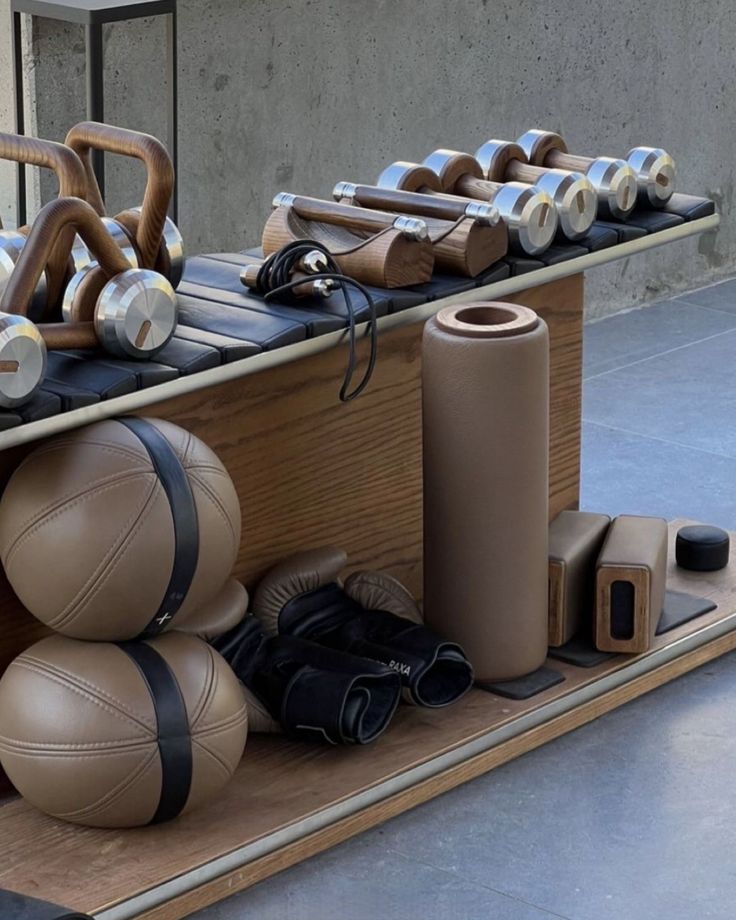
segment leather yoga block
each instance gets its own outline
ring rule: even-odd
[[[562,646],[587,625],[591,631],[595,601],[595,584],[596,562],[610,524],[610,516],[598,513],[564,510],[551,522],[549,530],[549,631],[548,644],[552,647]]]
[[[650,649],[664,605],[667,557],[667,522],[659,518],[622,515],[613,520],[597,562],[596,588],[595,647],[602,651],[625,653],[642,653]]]
[[[537,670],[547,654],[547,621],[549,401],[549,345],[547,325],[531,309],[513,304],[492,302],[444,308],[424,326],[422,357],[424,532],[424,608],[426,624],[442,637],[460,644],[470,659],[479,684],[514,679]]]

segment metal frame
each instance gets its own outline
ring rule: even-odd
[[[178,168],[178,71],[177,48],[177,0],[155,0],[128,5],[112,3],[108,9],[94,9],[39,0],[11,0],[12,32],[12,48],[14,71],[15,120],[17,133],[25,134],[24,90],[22,48],[22,14],[56,19],[61,21],[83,23],[85,30],[86,68],[85,77],[86,99],[86,119],[104,122],[104,60],[103,25],[107,23],[163,15],[167,15],[166,33],[168,144],[175,174]],[[27,220],[27,191],[25,165],[17,164],[17,226],[23,226]],[[94,150],[92,163],[103,199],[105,195],[105,171],[104,152]],[[171,204],[171,218],[176,223],[178,219],[178,192],[175,186]]]
[[[736,611],[721,620],[664,647],[642,656],[614,671],[561,697],[426,762],[407,770],[368,789],[302,820],[224,855],[118,904],[95,913],[96,920],[129,920],[223,875],[246,865],[279,849],[440,774],[494,747],[575,709],[731,632],[736,626]]]
[[[23,424],[0,434],[0,450],[30,442],[103,419],[140,410],[149,405],[219,384],[231,381],[337,347],[347,341],[347,329],[333,332],[187,376],[119,397],[67,412],[50,418]],[[715,214],[636,239],[478,288],[449,296],[380,318],[377,322],[379,333],[426,320],[445,306],[501,298],[528,288],[561,279],[593,267],[629,257],[666,244],[715,229],[721,219]],[[358,335],[365,335],[368,323],[356,326]]]

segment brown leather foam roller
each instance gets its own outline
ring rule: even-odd
[[[462,645],[480,683],[511,679],[537,670],[546,658],[548,626],[547,579],[548,549],[549,340],[546,324],[529,308],[504,303],[487,303],[445,308],[426,323],[423,340],[424,540],[424,607],[426,624],[441,636]]]
[[[595,582],[596,562],[610,523],[610,517],[604,514],[568,510],[564,510],[551,522],[549,531],[549,646],[556,647],[563,645],[584,627],[591,631],[595,601]]]
[[[0,502],[0,554],[8,579],[22,603],[37,618],[58,632],[81,639],[113,642],[133,638],[155,625],[155,630],[175,628],[185,632],[211,636],[232,628],[242,617],[246,604],[242,592],[233,594],[229,579],[240,547],[241,513],[233,482],[217,456],[198,438],[166,420],[105,420],[61,435],[40,445],[26,457],[12,475]],[[171,466],[178,466],[178,480],[173,480],[153,458],[145,443],[128,425],[136,421],[144,424],[164,441]],[[178,531],[169,489],[171,481],[188,484],[193,520],[191,528]],[[165,606],[181,551],[189,543],[195,550],[186,562],[178,606]]]
[[[628,515],[616,517],[611,525],[597,562],[596,591],[595,644],[600,651],[627,653],[644,653],[650,648],[664,605],[666,576],[668,531],[665,519]]]
[[[70,822],[97,827],[130,827],[171,819],[206,802],[228,783],[241,758],[247,731],[246,705],[239,682],[222,657],[202,640],[175,632],[143,643],[88,643],[56,635],[39,641],[12,662],[0,681],[0,762],[15,786],[28,801],[48,814]],[[142,661],[125,650],[132,646],[143,649],[149,660]],[[179,732],[171,734],[172,714],[180,716]],[[161,684],[161,668],[169,685]],[[159,671],[151,672],[150,658]]]

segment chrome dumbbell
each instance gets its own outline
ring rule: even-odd
[[[0,299],[0,406],[9,407],[27,402],[42,383],[45,371],[47,349],[95,349],[101,347],[119,357],[145,359],[155,354],[170,340],[176,325],[177,309],[176,296],[168,280],[152,270],[129,268],[122,255],[102,226],[99,218],[87,203],[76,197],[53,200],[39,212],[17,264]],[[77,231],[99,264],[84,274],[84,283],[77,284],[70,322],[36,324],[28,317],[33,291],[59,238],[69,226]]]
[[[514,181],[529,185],[533,185],[549,194],[555,203],[559,220],[559,231],[566,239],[573,240],[579,239],[587,233],[596,218],[597,210],[597,197],[595,188],[587,177],[581,173],[531,165],[521,147],[515,143],[492,139],[483,144],[474,154],[486,178],[496,182]]]
[[[106,227],[125,254],[131,266],[153,269],[164,275],[176,287],[181,279],[185,260],[183,238],[175,224],[167,215],[174,185],[173,165],[165,146],[153,136],[97,122],[81,122],[68,132],[65,143],[79,155],[86,172],[86,199],[103,219]],[[138,158],[144,163],[147,173],[147,182],[142,206],[124,210],[113,218],[105,217],[105,207],[91,164],[92,149]]]
[[[449,150],[437,150],[420,165],[399,161],[386,168],[378,178],[377,184],[380,188],[405,190],[436,196],[444,193],[488,202],[496,207],[508,230],[510,246],[514,249],[532,255],[541,253],[549,247],[557,230],[558,218],[552,198],[546,193],[534,187],[513,183],[502,184],[485,180],[480,165],[471,155]]]
[[[637,181],[633,170],[624,160],[608,157],[594,157],[576,156],[569,154],[565,143],[558,133],[533,128],[516,140],[532,165],[583,172],[597,190],[599,211],[604,215],[623,220],[628,217],[637,203]]]
[[[664,149],[642,146],[631,148],[627,155],[626,160],[635,173],[637,185],[639,202],[656,208],[664,206],[674,193],[676,178],[676,168],[674,159]]]

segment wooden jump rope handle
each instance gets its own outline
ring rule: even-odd
[[[37,216],[14,270],[11,275],[0,300],[0,312],[26,316],[37,283],[58,240],[68,227],[79,234],[98,263],[101,270],[110,278],[127,270],[129,264],[93,209],[86,201],[75,197],[55,199],[44,206]],[[68,324],[73,329],[80,324]]]
[[[147,182],[135,240],[142,268],[154,268],[175,181],[172,161],[164,145],[157,139],[150,135],[96,122],[82,122],[71,128],[64,142],[80,156],[86,173],[86,199],[99,216],[105,216],[105,207],[92,166],[90,152],[94,149],[140,159],[145,165],[147,172]]]
[[[84,166],[74,151],[59,143],[14,134],[0,133],[0,158],[50,169],[55,173],[59,185],[58,196],[85,198],[87,182]],[[48,261],[48,302],[51,307],[60,299],[67,278],[69,257],[74,235],[73,229],[71,228],[63,234]]]
[[[545,166],[556,168],[579,171],[585,174],[592,163],[592,159],[587,157],[573,155],[557,150],[552,150],[546,156],[544,162]]]
[[[302,196],[290,196],[289,204],[298,216],[305,220],[320,221],[353,230],[375,233],[385,229],[390,228],[394,225],[395,216],[379,211]]]
[[[422,193],[398,190],[385,189],[375,186],[355,185],[353,199],[363,207],[394,210],[423,217],[454,221],[466,215],[468,202],[460,198],[444,197],[433,197]]]

